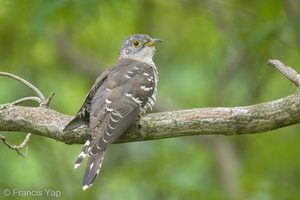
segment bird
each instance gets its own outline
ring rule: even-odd
[[[157,69],[153,61],[153,57],[155,53],[155,45],[163,41],[160,39],[152,39],[148,34],[134,34],[126,38],[122,43],[119,51],[119,55],[116,63],[101,74],[96,80],[94,84],[88,93],[81,107],[76,115],[65,127],[63,132],[67,132],[75,129],[83,125],[88,125],[90,129],[90,133],[75,163],[74,168],[76,169],[83,161],[88,156],[82,183],[83,190],[85,190],[93,184],[101,168],[105,152],[108,146],[112,143],[127,130],[134,121],[148,108],[152,108],[156,100],[158,74]]]

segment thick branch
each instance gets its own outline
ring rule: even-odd
[[[239,107],[228,107],[204,108],[147,114],[145,115],[130,127],[116,142],[117,143],[140,141],[185,136],[213,134],[228,135],[238,135],[264,132],[295,124],[300,122],[300,93],[297,92],[284,98],[269,102],[249,106]],[[4,108],[0,109],[0,131],[17,131],[28,132],[52,138],[69,144],[80,143],[84,143],[88,133],[88,128],[84,126],[74,131],[64,134],[62,132],[63,128],[73,117],[62,114],[50,109],[41,107],[25,107],[15,106],[14,107]]]

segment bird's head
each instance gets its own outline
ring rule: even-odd
[[[154,54],[155,50],[155,49],[154,45],[163,41],[159,39],[153,39],[149,37],[151,36],[144,34],[136,34],[134,35],[128,36],[123,42],[120,49],[119,58],[128,58],[143,61],[149,63],[153,63],[152,58]]]

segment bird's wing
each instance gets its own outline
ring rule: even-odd
[[[96,79],[95,83],[86,96],[86,97],[81,107],[76,115],[66,126],[63,131],[64,132],[70,131],[79,127],[83,125],[85,125],[89,123],[90,117],[91,107],[91,103],[96,93],[101,86],[103,84],[104,84],[110,71],[113,70],[114,66],[104,72]]]

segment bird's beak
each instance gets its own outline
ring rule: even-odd
[[[160,39],[151,39],[150,42],[149,42],[144,45],[149,46],[153,46],[158,43],[162,42],[162,40]]]

